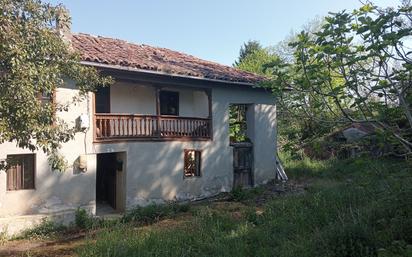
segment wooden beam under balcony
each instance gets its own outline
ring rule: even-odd
[[[95,129],[94,133],[95,137],[95,142],[113,142],[139,140],[155,141],[178,140],[211,140],[211,119],[209,118],[185,117],[158,115],[117,114],[109,113],[99,113],[94,116],[95,125]]]

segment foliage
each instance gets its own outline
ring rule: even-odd
[[[32,228],[26,230],[21,233],[17,238],[38,239],[52,238],[67,230],[67,227],[63,225],[54,222],[46,218],[44,218],[40,224]]]
[[[57,170],[62,162],[56,161],[59,157],[57,153],[61,143],[72,139],[76,130],[62,120],[54,112],[67,111],[68,105],[77,103],[86,97],[88,91],[94,90],[99,86],[111,84],[110,78],[102,78],[95,69],[84,66],[79,63],[79,57],[74,53],[59,32],[66,30],[70,20],[63,6],[53,6],[37,0],[0,0],[0,39],[1,43],[0,50],[0,142],[15,142],[18,147],[34,150],[40,149],[50,155],[54,155],[51,160]],[[57,88],[63,84],[65,79],[74,81],[80,93],[68,103],[53,103],[51,99]]]
[[[412,206],[408,203],[412,202],[412,177],[410,171],[410,163],[387,159],[378,160],[362,159],[315,161],[310,160],[298,161],[287,156],[283,159],[286,169],[292,178],[297,177],[306,183],[310,183],[305,194],[291,195],[274,198],[261,207],[261,214],[257,214],[256,209],[249,205],[243,207],[238,203],[233,203],[236,208],[227,208],[230,203],[226,202],[219,205],[198,206],[191,212],[194,217],[185,217],[184,222],[170,225],[164,226],[160,225],[138,228],[125,224],[110,228],[90,237],[90,242],[78,250],[79,256],[257,256],[296,256],[307,257],[318,256],[322,257],[339,256],[410,256],[412,241]],[[236,216],[233,211],[242,214]]]
[[[150,224],[160,220],[161,219],[167,217],[172,217],[181,212],[185,212],[189,211],[190,207],[188,204],[179,204],[174,202],[162,205],[153,204],[143,207],[136,207],[128,211],[122,218],[122,222],[135,222],[141,224]]]
[[[6,243],[8,239],[7,230],[3,230],[1,231],[0,232],[0,246],[1,246]]]
[[[230,196],[231,200],[236,201],[243,201],[252,199],[261,194],[262,194],[264,188],[258,187],[247,189],[242,188],[242,186],[236,186],[238,187],[234,187],[232,191],[230,192]]]
[[[274,63],[279,62],[279,57],[269,48],[262,48],[254,51],[242,58],[242,60],[236,64],[236,67],[240,69],[258,74],[263,75],[269,76],[271,75],[269,70],[265,68],[268,65]]]
[[[237,61],[235,61],[234,66],[238,66],[248,55],[252,54],[256,51],[258,51],[262,50],[262,46],[261,45],[258,41],[254,40],[249,40],[248,42],[244,43],[239,52],[239,56]]]
[[[83,229],[91,229],[94,225],[96,223],[95,221],[96,219],[90,215],[89,214],[85,209],[79,208],[78,208],[75,213],[75,223],[76,227]]]
[[[247,131],[247,125],[246,114],[248,106],[249,105],[236,104],[233,104],[229,105],[229,131],[230,141],[233,142],[248,142],[251,140],[248,138]]]
[[[412,36],[411,15],[412,6],[404,5],[394,9],[383,10],[369,4],[351,13],[345,11],[330,14],[318,32],[314,33],[303,31],[290,45],[294,50],[294,63],[279,62],[267,67],[271,72],[273,79],[271,83],[266,83],[278,97],[283,121],[289,127],[285,144],[294,151],[305,142],[329,133],[337,126],[341,127],[353,123],[369,123],[379,132],[386,133],[385,140],[394,147],[393,153],[399,155],[412,155],[412,118],[411,111],[412,77],[411,73],[412,65],[411,53],[406,46]]]

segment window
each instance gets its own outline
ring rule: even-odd
[[[178,92],[166,91],[160,91],[159,95],[160,105],[160,114],[163,115],[171,115],[178,116],[179,114],[179,94]]]
[[[95,112],[98,113],[110,113],[110,87],[100,87],[95,94]]]
[[[245,104],[230,104],[229,109],[229,124],[230,142],[250,142],[250,139],[248,137],[247,132],[247,121],[246,117],[247,117],[248,106]]]
[[[9,164],[9,168],[7,170],[7,190],[9,191],[25,189],[35,189],[34,183],[35,165],[35,154],[23,154],[21,155],[8,155],[7,158]]]
[[[50,104],[53,102],[53,97],[52,93],[48,93],[43,91],[40,93],[39,93],[38,97],[40,101],[41,101],[43,105]]]
[[[184,150],[184,176],[185,178],[190,177],[197,177],[201,176],[201,151],[197,150]]]

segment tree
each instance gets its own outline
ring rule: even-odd
[[[255,51],[259,51],[263,49],[263,48],[259,42],[255,40],[249,40],[248,42],[244,43],[241,47],[239,52],[239,56],[237,61],[235,61],[234,66],[238,66],[247,56],[255,52]]]
[[[269,70],[265,67],[275,62],[279,61],[279,57],[274,53],[272,52],[270,48],[262,48],[257,50],[256,50],[245,56],[242,60],[242,61],[237,64],[236,67],[240,69],[262,75],[270,76],[271,74]]]
[[[56,88],[64,83],[63,79],[70,79],[75,81],[80,93],[71,103],[75,103],[85,97],[87,92],[111,83],[111,78],[101,78],[96,70],[80,64],[78,56],[70,50],[69,46],[58,33],[58,29],[68,23],[70,19],[62,6],[53,6],[37,0],[0,0],[0,118],[0,144],[7,141],[15,142],[18,147],[34,150],[41,149],[50,156],[49,160],[53,169],[62,168],[62,160],[57,153],[62,143],[72,139],[76,130],[53,114],[57,111],[67,110],[68,106],[41,100],[39,96],[48,97],[54,93]]]
[[[297,40],[289,45],[294,49],[294,63],[279,63],[270,67],[274,80],[268,85],[278,95],[284,110],[291,112],[288,116],[309,124],[314,124],[318,127],[327,127],[332,128],[338,124],[367,123],[373,125],[385,141],[389,141],[396,150],[396,154],[412,155],[412,144],[410,134],[412,130],[411,102],[410,98],[412,87],[412,53],[408,47],[408,41],[412,35],[411,18],[412,7],[407,4],[402,5],[397,8],[381,9],[371,4],[367,4],[361,8],[350,13],[345,11],[331,14],[325,18],[325,22],[319,31],[315,33],[304,31],[298,35]],[[312,134],[312,139],[317,134]]]

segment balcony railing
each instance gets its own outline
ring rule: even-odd
[[[179,139],[202,140],[206,140],[211,138],[211,120],[207,118],[181,117],[171,116],[142,115],[126,114],[98,113],[100,114],[95,114],[95,141],[137,140],[168,140]]]

